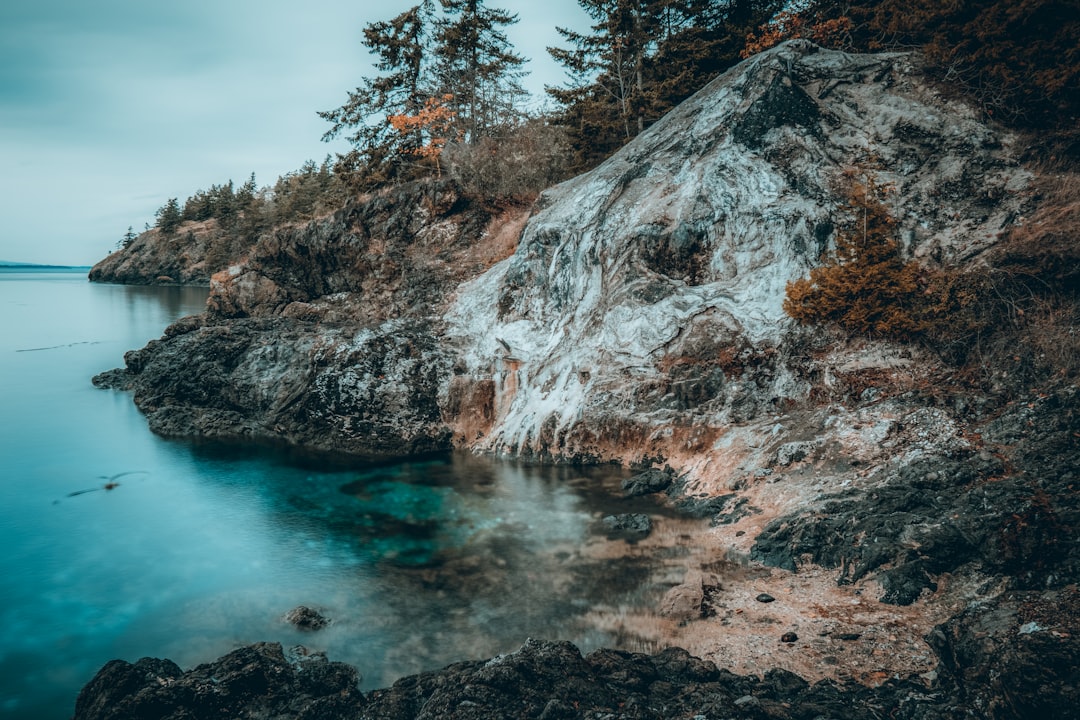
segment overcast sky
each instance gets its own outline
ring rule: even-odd
[[[196,190],[231,179],[240,184],[254,171],[259,185],[271,184],[277,176],[345,146],[319,141],[329,125],[314,113],[340,106],[363,75],[373,72],[360,40],[365,23],[389,19],[419,0],[193,0],[158,2],[151,0],[1,0],[0,5],[0,243],[0,260],[87,266],[110,252],[130,225],[139,232],[169,196],[183,200]],[[545,84],[561,84],[566,78],[544,49],[559,42],[555,25],[585,29],[589,22],[575,0],[494,0],[488,4],[517,13],[521,22],[507,31],[518,52],[531,59],[526,87],[539,96]]]

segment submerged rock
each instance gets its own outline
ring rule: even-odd
[[[624,481],[621,486],[625,496],[632,497],[658,493],[665,491],[671,486],[674,480],[674,472],[669,468],[662,469],[650,469],[636,475]]]
[[[286,622],[296,627],[301,630],[310,631],[320,630],[329,624],[330,620],[314,609],[301,605],[291,610],[284,615],[282,619]]]

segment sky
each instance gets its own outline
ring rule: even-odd
[[[280,175],[346,147],[344,141],[320,142],[329,125],[315,113],[343,105],[349,91],[374,72],[361,41],[365,24],[393,17],[419,0],[190,0],[160,3],[153,0],[2,0],[0,14],[0,261],[90,266],[113,250],[129,226],[140,232],[170,196],[182,201],[196,191],[229,180],[242,184],[254,171],[258,185],[270,185]],[[519,14],[519,23],[506,30],[517,52],[530,59],[524,86],[540,99],[544,85],[561,85],[567,77],[545,52],[547,46],[561,44],[556,25],[584,30],[590,22],[575,0],[496,0],[488,4]]]

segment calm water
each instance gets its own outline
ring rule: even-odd
[[[78,689],[110,658],[169,657],[185,668],[212,659],[243,643],[269,639],[315,649],[360,667],[366,688],[384,686],[398,677],[468,657],[484,657],[514,649],[528,636],[571,639],[585,650],[614,641],[583,619],[598,603],[614,609],[653,601],[657,592],[644,559],[603,560],[613,546],[599,534],[598,518],[607,512],[658,511],[651,501],[626,502],[617,497],[618,470],[527,467],[458,455],[380,466],[345,466],[236,449],[199,447],[152,436],[127,394],[93,389],[91,375],[122,364],[123,353],[159,335],[173,319],[202,310],[205,290],[92,285],[80,274],[0,273],[0,456],[4,463],[0,483],[0,718],[69,718]],[[317,607],[335,622],[319,633],[305,635],[280,622],[281,615],[299,603]]]

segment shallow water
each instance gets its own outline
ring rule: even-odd
[[[635,552],[614,561],[582,549],[604,542],[599,517],[610,512],[664,512],[654,501],[618,498],[619,468],[541,468],[457,454],[378,466],[343,463],[270,451],[166,441],[151,434],[127,394],[92,388],[91,375],[122,364],[122,353],[160,335],[169,321],[201,310],[207,291],[189,288],[148,288],[89,284],[80,273],[0,273],[0,398],[0,448],[3,465],[0,488],[0,624],[0,718],[69,718],[78,689],[110,658],[168,657],[185,667],[208,661],[243,643],[265,640],[304,645],[359,667],[365,688],[384,686],[402,675],[512,650],[529,636],[574,640],[584,651],[613,641],[585,617],[599,603],[618,608],[656,601],[648,561]],[[280,616],[300,603],[316,607],[334,621],[327,629],[307,635],[283,623]]]

